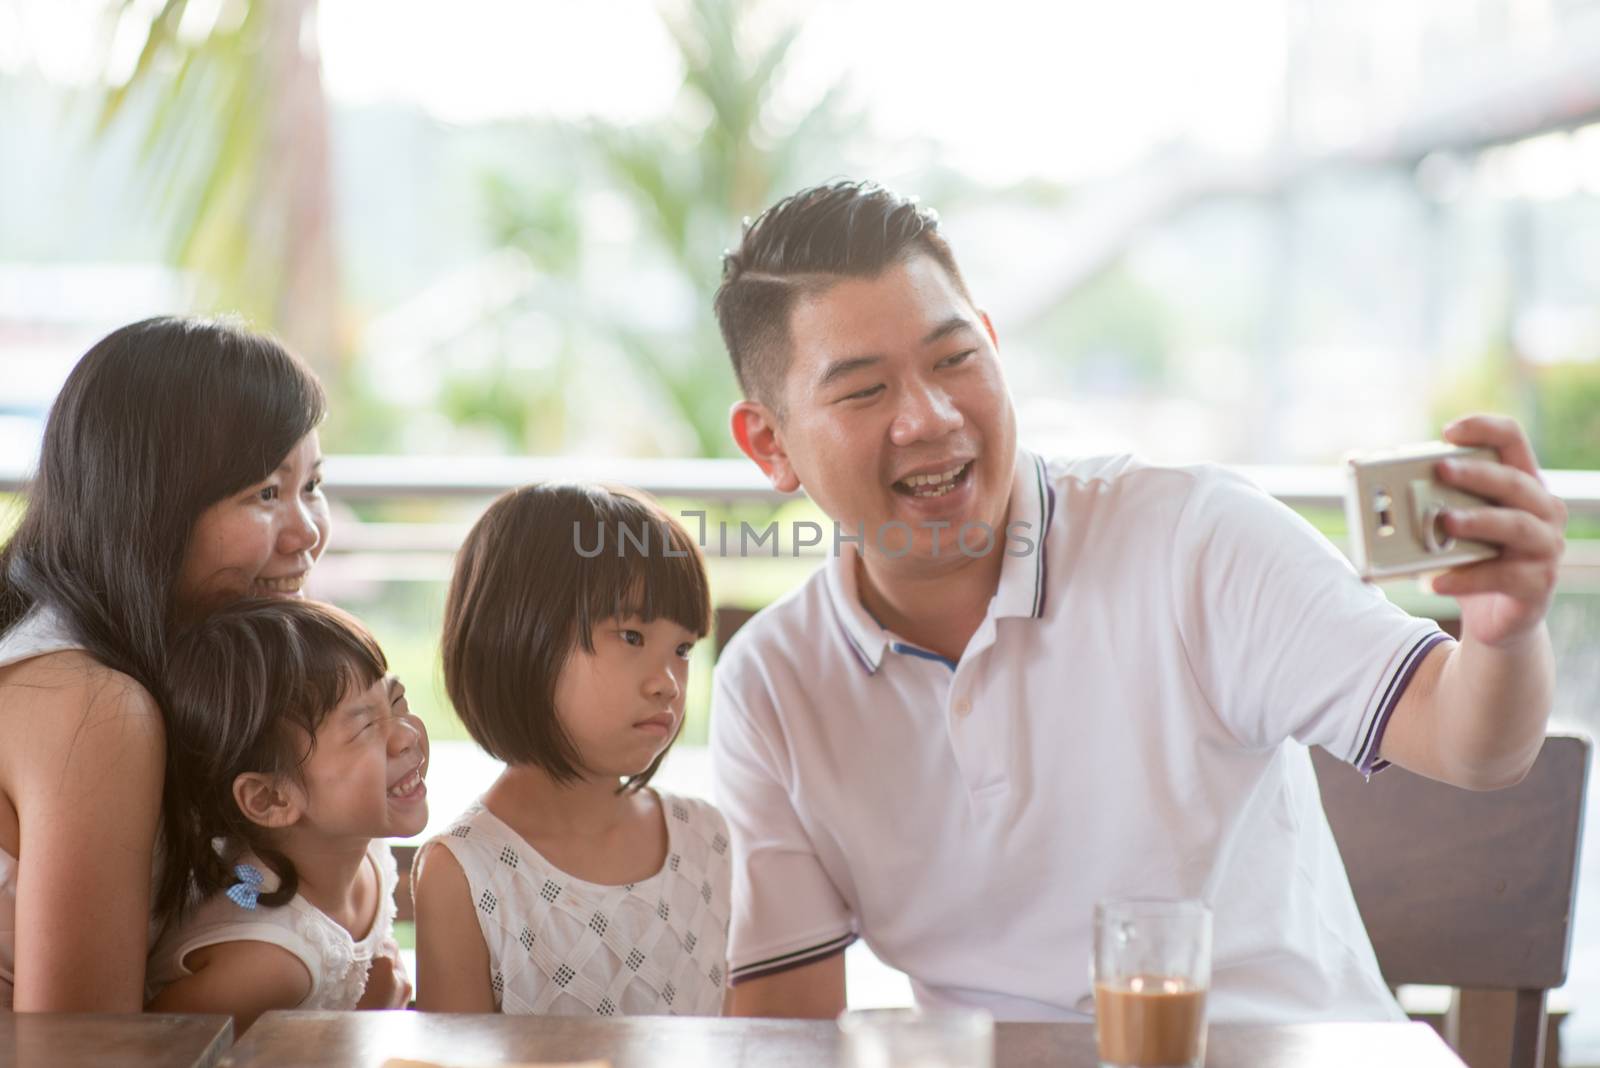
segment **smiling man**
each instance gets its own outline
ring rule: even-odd
[[[1450,533],[1501,543],[1501,557],[1439,577],[1435,589],[1462,599],[1462,643],[1393,607],[1305,522],[1245,481],[1213,466],[1161,467],[1124,456],[1049,461],[1019,448],[993,325],[974,303],[932,213],[872,184],[841,183],[798,192],[761,215],[727,259],[715,310],[745,398],[731,413],[736,442],[782,492],[804,489],[837,524],[832,558],[798,590],[756,616],[727,648],[716,671],[712,727],[717,796],[732,830],[737,857],[730,950],[734,1012],[829,1017],[846,1005],[842,950],[858,936],[909,977],[921,1004],[983,1006],[1003,1018],[1076,1018],[1092,1005],[1087,974],[1093,903],[1115,896],[1204,897],[1216,911],[1212,1015],[1226,1019],[1381,1019],[1400,1015],[1380,976],[1319,800],[1307,746],[1320,745],[1366,772],[1391,762],[1472,789],[1509,785],[1526,773],[1541,745],[1553,689],[1552,655],[1543,620],[1553,592],[1565,510],[1542,486],[1523,432],[1510,420],[1473,416],[1445,430],[1450,441],[1498,446],[1505,464],[1465,464],[1440,476],[1496,503],[1449,517]]]

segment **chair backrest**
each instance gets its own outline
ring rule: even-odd
[[[1320,750],[1312,750],[1324,805],[1386,982],[1510,990],[1548,989],[1562,985],[1567,973],[1590,743],[1580,736],[1550,736],[1524,782],[1505,790],[1479,793],[1462,790],[1393,767],[1365,782],[1358,772]]]
[[[713,636],[714,658],[719,659],[724,648],[735,633],[756,614],[756,610],[730,605],[717,605],[713,613]]]

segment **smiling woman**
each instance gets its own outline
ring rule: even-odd
[[[145,959],[150,937],[152,855],[162,811],[165,734],[160,707],[169,633],[176,622],[249,592],[293,594],[325,546],[328,522],[317,474],[317,428],[326,408],[316,377],[276,342],[226,323],[160,317],[124,327],[97,343],[75,366],[51,410],[39,463],[21,523],[0,554],[0,1006],[26,1010],[134,1011],[141,1007]],[[157,899],[170,907],[183,889],[175,883],[157,888]]]

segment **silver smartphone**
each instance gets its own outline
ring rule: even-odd
[[[1434,466],[1444,458],[1499,461],[1498,451],[1488,447],[1467,448],[1434,442],[1388,451],[1355,455],[1347,459],[1346,511],[1353,562],[1362,577],[1369,580],[1440,571],[1497,556],[1500,548],[1488,543],[1451,537],[1443,528],[1442,516],[1445,509],[1468,509],[1490,503],[1475,495],[1437,481]]]

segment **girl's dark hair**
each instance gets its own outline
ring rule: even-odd
[[[190,532],[204,508],[269,476],[298,442],[318,425],[327,410],[324,394],[313,373],[274,340],[224,321],[156,317],[123,327],[97,343],[75,365],[50,411],[36,474],[26,493],[26,510],[14,534],[0,551],[0,635],[40,603],[56,609],[70,633],[94,659],[136,680],[159,700],[164,658],[175,608],[175,590]]]
[[[591,632],[597,623],[622,615],[671,619],[701,638],[709,632],[711,615],[709,585],[699,547],[657,504],[633,490],[588,485],[534,484],[501,495],[476,522],[458,553],[446,602],[441,646],[445,687],[456,711],[472,737],[489,754],[508,763],[537,765],[561,783],[578,777],[579,755],[557,718],[554,697],[559,673],[573,650],[594,651]],[[651,781],[666,749],[645,770],[624,780],[621,790],[634,791]]]
[[[238,775],[253,772],[296,783],[320,725],[342,700],[373,685],[388,672],[385,656],[372,636],[357,619],[329,605],[294,599],[254,597],[222,608],[178,634],[170,654],[167,675],[167,778],[171,800],[163,830],[163,867],[155,912],[170,923],[190,905],[237,883],[232,868],[241,852],[252,851],[280,877],[280,887],[258,898],[266,906],[285,905],[297,892],[299,878],[290,859],[267,844],[264,830],[239,811],[233,790]]]

